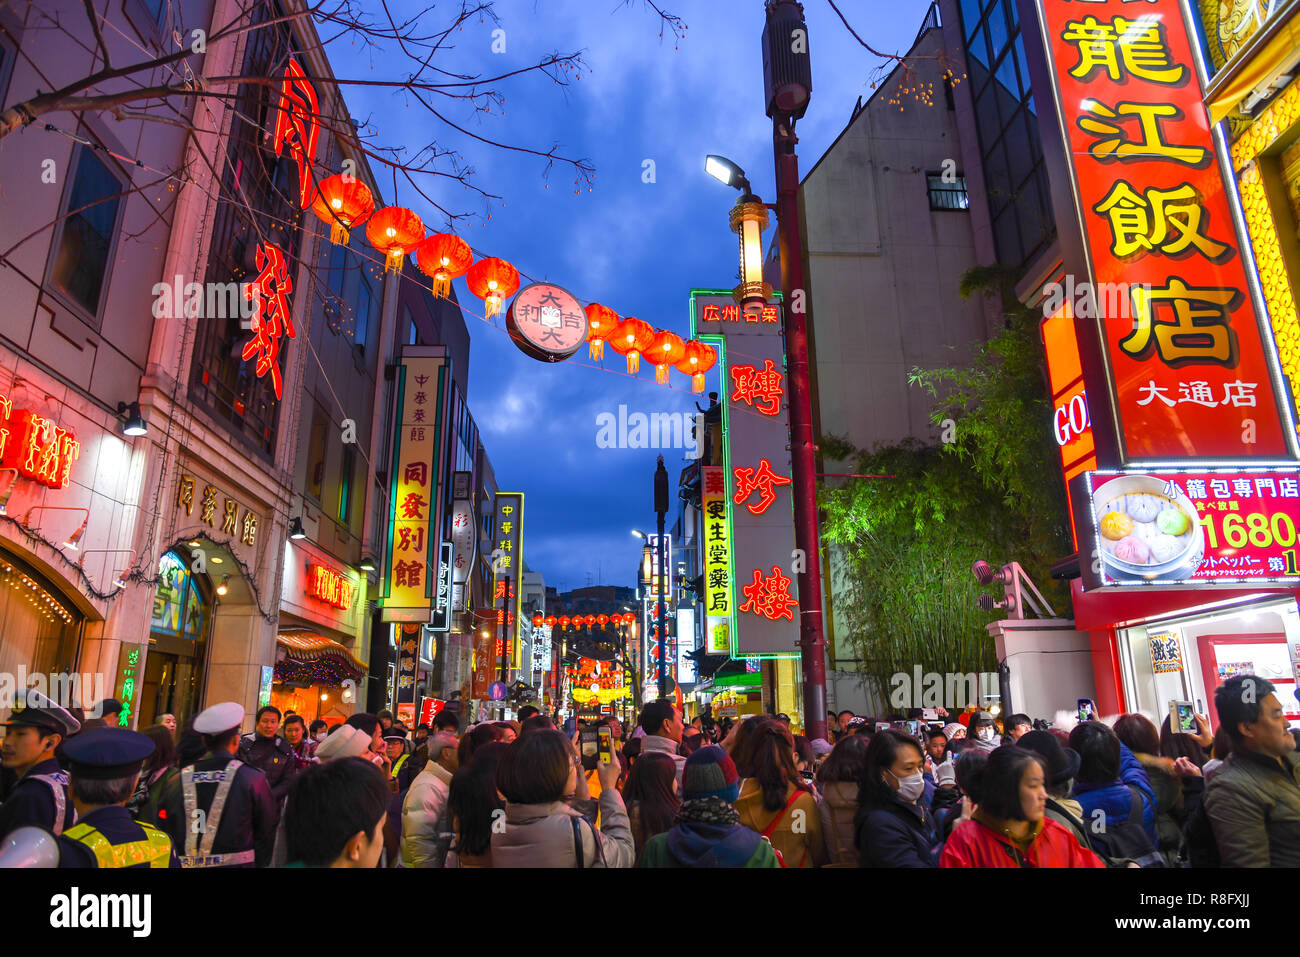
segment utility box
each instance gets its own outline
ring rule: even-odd
[[[1074,712],[1078,698],[1095,698],[1095,685],[1088,632],[1076,629],[1074,619],[1005,619],[991,622],[986,627],[996,643],[996,656],[1009,670],[1002,706],[1004,716],[1017,712],[1052,721],[1058,711]]]

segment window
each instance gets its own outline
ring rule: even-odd
[[[363,354],[368,340],[368,330],[372,305],[372,290],[369,282],[363,275],[360,279],[353,335],[354,341]]]
[[[113,239],[124,185],[90,148],[81,148],[76,158],[76,169],[64,210],[65,216],[51,270],[51,281],[93,318],[97,318],[113,244]]]
[[[350,445],[344,445],[343,458],[339,491],[339,501],[337,513],[338,520],[345,525],[349,524],[351,513],[351,504],[355,459],[355,449]]]
[[[952,182],[946,182],[943,173],[926,173],[931,210],[960,211],[969,209],[969,199],[964,175],[955,175]]]
[[[329,417],[319,402],[315,402],[313,419],[309,442],[309,453],[307,462],[306,493],[318,502],[321,500],[327,447],[327,434],[330,426]]]

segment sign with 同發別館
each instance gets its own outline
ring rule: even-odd
[[[1057,197],[1068,270],[1086,271],[1086,292],[1075,303],[1076,328],[1099,341],[1103,367],[1088,391],[1094,410],[1109,408],[1105,423],[1095,414],[1091,425],[1117,437],[1120,465],[1184,464],[1295,459],[1296,435],[1273,340],[1242,254],[1244,247],[1203,98],[1189,32],[1179,0],[1064,2],[1038,0],[1037,8],[1053,92],[1052,110],[1040,110],[1044,135],[1062,143],[1072,195]]]
[[[736,305],[729,290],[693,290],[691,296],[691,335],[717,342],[722,391],[722,464],[723,492],[729,533],[730,589],[733,605],[729,639],[731,656],[793,657],[798,655],[797,569],[793,566],[794,527],[783,326],[779,302],[768,303],[759,314],[746,316]],[[710,599],[710,522],[708,492],[701,492],[705,516],[706,599]],[[712,622],[707,630],[712,637],[721,634]],[[706,617],[714,611],[706,601]]]
[[[382,611],[384,621],[429,623],[436,595],[440,537],[434,532],[441,527],[443,422],[446,369],[445,350],[440,347],[406,347],[404,347],[396,381],[397,426],[394,433],[390,486],[390,537],[383,578]]]

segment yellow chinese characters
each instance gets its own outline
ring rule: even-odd
[[[1172,367],[1193,363],[1215,363],[1227,366],[1235,365],[1237,358],[1236,336],[1229,323],[1228,314],[1242,295],[1236,289],[1215,287],[1189,288],[1182,279],[1172,278],[1166,287],[1133,287],[1131,293],[1134,309],[1134,329],[1118,344],[1123,351],[1138,360],[1147,359],[1153,350],[1164,363]]]
[[[1212,262],[1220,262],[1233,254],[1232,247],[1206,236],[1202,231],[1203,209],[1196,191],[1188,182],[1169,190],[1151,187],[1140,193],[1126,181],[1118,180],[1102,201],[1093,207],[1093,211],[1108,218],[1112,235],[1111,254],[1122,259],[1157,251],[1174,257],[1193,248]]]
[[[1060,39],[1077,47],[1080,61],[1069,71],[1070,75],[1082,81],[1090,80],[1100,70],[1113,81],[1121,82],[1128,76],[1155,83],[1179,84],[1187,74],[1184,65],[1173,64],[1160,22],[1143,16],[1133,20],[1119,15],[1108,22],[1101,22],[1094,16],[1085,16],[1083,21],[1070,21]]]
[[[1111,160],[1130,161],[1164,158],[1196,167],[1204,166],[1210,153],[1202,147],[1169,145],[1163,139],[1159,124],[1162,119],[1180,120],[1184,113],[1173,105],[1121,101],[1113,108],[1098,100],[1090,98],[1080,104],[1084,113],[1077,121],[1080,128],[1098,138],[1089,148],[1089,153],[1096,159],[1103,162]],[[1129,139],[1122,124],[1132,117],[1137,117],[1138,139]]]

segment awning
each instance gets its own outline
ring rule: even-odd
[[[285,649],[287,658],[301,662],[311,662],[326,658],[335,658],[334,664],[343,671],[352,673],[352,677],[358,680],[366,674],[367,666],[352,654],[350,650],[339,642],[313,632],[305,631],[291,631],[282,633],[277,636],[277,644]]]
[[[712,680],[714,689],[725,688],[736,690],[757,690],[762,688],[762,672],[748,672],[746,661],[733,659],[722,665],[714,674]]]

